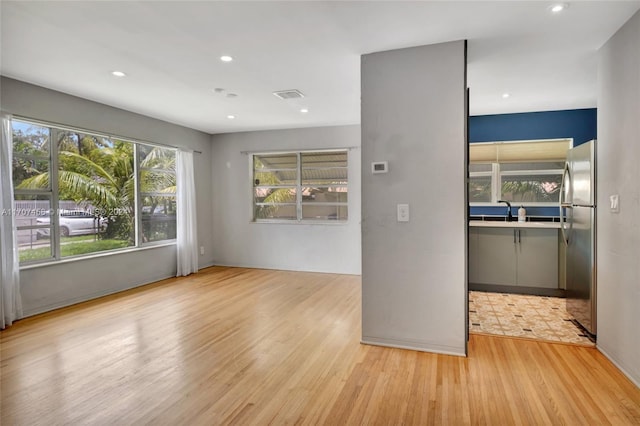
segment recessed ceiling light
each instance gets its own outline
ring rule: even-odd
[[[299,112],[303,113],[307,113],[310,111],[306,108],[303,108],[299,110],[301,111]]]
[[[226,96],[228,98],[234,98],[238,96],[237,94],[233,93],[227,93]]]
[[[212,90],[216,93],[221,93],[225,91],[225,89],[223,88],[216,88]]]
[[[120,71],[112,71],[111,75],[118,77],[124,77],[127,75],[124,72]]]
[[[233,57],[226,55],[224,55],[220,57],[220,60],[224,62],[229,62],[233,61]]]
[[[550,11],[553,13],[558,13],[564,10],[568,7],[568,5],[564,3],[558,3],[560,4],[555,4],[550,7]]]
[[[234,115],[227,115],[227,118],[231,120],[236,118],[236,116]]]
[[[503,93],[502,96],[502,98],[506,99],[510,97],[510,94],[508,93]]]

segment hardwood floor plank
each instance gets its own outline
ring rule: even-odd
[[[215,267],[192,276],[168,280],[23,320],[0,333],[0,420],[6,425],[107,424],[201,425],[222,424],[254,425],[275,424],[372,424],[441,425],[640,424],[640,390],[594,348],[472,334],[467,358],[361,345],[361,282],[358,276]]]

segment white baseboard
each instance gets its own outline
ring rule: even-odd
[[[213,262],[208,262],[206,263],[198,266],[198,271],[211,267],[216,266],[223,266]]]
[[[214,262],[216,266],[234,267],[243,268],[254,269],[277,270],[290,271],[301,272],[324,273],[335,274],[360,276],[362,274],[358,273],[340,271],[332,271],[321,269],[295,268],[291,268],[265,265],[245,264],[240,263]]]
[[[466,356],[464,348],[460,348],[418,341],[404,340],[363,336],[361,340],[361,343],[365,344],[411,350],[448,355],[467,357]]]
[[[640,388],[640,378],[636,378],[631,375],[626,369],[621,366],[619,362],[618,362],[601,347],[600,346],[596,346],[599,352],[600,352],[620,370],[627,378],[639,388]]]
[[[175,274],[167,276],[165,275],[152,277],[141,282],[130,283],[122,287],[115,289],[109,289],[80,296],[46,305],[34,307],[24,310],[23,318],[32,316],[84,302],[117,293],[170,278],[174,278]]]

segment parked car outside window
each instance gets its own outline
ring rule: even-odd
[[[105,230],[107,226],[107,219],[97,217],[83,210],[61,210],[59,213],[59,221],[60,235],[64,237],[79,235],[91,235],[96,234]],[[50,238],[50,228],[42,228],[37,230],[37,238]],[[37,219],[37,224],[45,225],[50,223],[50,216],[45,216]]]

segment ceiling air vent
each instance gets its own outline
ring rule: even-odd
[[[296,89],[292,89],[290,90],[286,90],[273,92],[274,95],[279,98],[285,100],[292,99],[296,99],[303,98],[304,96],[305,95],[298,90]]]

